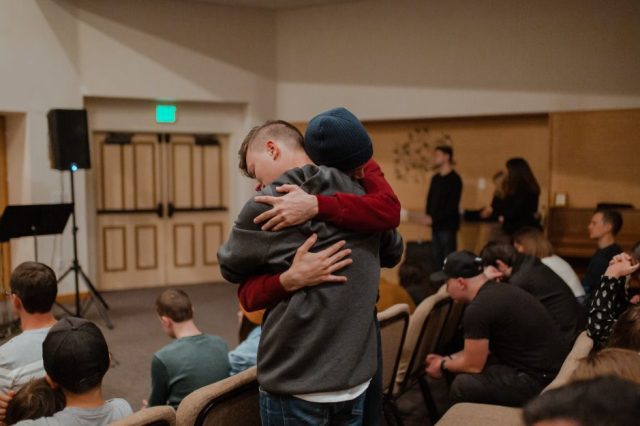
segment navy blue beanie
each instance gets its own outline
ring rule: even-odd
[[[308,124],[305,134],[304,148],[313,162],[318,165],[324,165],[336,168],[346,172],[353,170],[365,164],[373,155],[372,142],[363,125],[347,108],[339,107],[324,112],[314,117]]]

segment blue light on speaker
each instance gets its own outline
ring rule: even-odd
[[[78,166],[77,163],[72,163],[70,167],[70,168],[72,172],[76,172],[78,170]]]

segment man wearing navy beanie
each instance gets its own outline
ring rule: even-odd
[[[309,122],[306,130],[304,147],[306,152],[315,164],[334,167],[346,173],[353,172],[361,168],[373,156],[373,149],[371,140],[362,123],[346,108],[340,107],[331,109],[316,116]]]
[[[317,248],[322,250],[344,239],[349,246],[353,263],[341,271],[347,281],[340,285],[331,284],[337,280],[322,281],[301,291],[291,293],[287,301],[270,306],[264,320],[258,359],[258,379],[264,391],[261,396],[263,423],[277,422],[285,418],[304,418],[311,413],[317,423],[328,422],[332,424],[363,424],[361,416],[365,392],[377,367],[375,326],[373,315],[378,286],[380,265],[391,266],[399,261],[402,251],[402,242],[396,231],[368,234],[347,232],[328,223],[312,220],[294,228],[287,228],[279,232],[263,232],[253,219],[270,207],[251,199],[242,210],[227,242],[218,253],[222,274],[231,282],[241,283],[258,274],[283,272],[290,268],[298,249],[310,234],[317,235]],[[252,130],[243,143],[241,151],[241,168],[263,186],[262,195],[277,196],[276,186],[293,183],[312,195],[332,195],[339,192],[365,196],[363,189],[355,180],[335,169],[312,165],[308,154],[322,157],[319,162],[337,160],[343,170],[354,170],[369,160],[372,153],[371,141],[358,120],[345,109],[335,109],[319,115],[309,124],[308,135],[314,135],[324,148],[315,151],[316,145],[302,146],[302,136],[286,122],[269,122]],[[326,151],[342,148],[336,159]],[[280,277],[285,288],[285,272]],[[356,131],[348,131],[349,125]]]

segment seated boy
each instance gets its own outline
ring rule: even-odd
[[[65,408],[52,416],[18,422],[19,426],[63,426],[106,425],[116,420],[132,414],[131,406],[123,399],[104,400],[102,394],[102,380],[110,365],[110,355],[104,336],[97,326],[89,321],[79,318],[69,317],[61,320],[51,328],[43,343],[43,361],[47,380],[52,387],[61,389],[66,401]]]
[[[35,419],[52,416],[63,409],[65,405],[65,398],[60,388],[53,389],[44,377],[37,379],[33,379],[23,386],[15,395],[8,404],[6,412],[5,423],[8,425],[12,425],[22,420]]]
[[[152,389],[148,402],[148,406],[165,405],[171,405],[177,407],[181,400],[195,390],[228,377],[229,373],[228,349],[226,344],[220,337],[204,334],[197,328],[193,320],[193,309],[190,299],[184,291],[175,289],[169,289],[160,294],[156,302],[156,309],[163,329],[166,334],[176,340],[164,347],[153,355],[151,366]]]
[[[51,313],[51,309],[57,294],[57,282],[55,274],[49,267],[41,263],[33,262],[24,262],[15,268],[10,277],[11,302],[12,310],[19,316],[22,333],[0,346],[0,391],[4,393],[17,390],[30,379],[43,377],[45,373],[42,362],[42,344],[51,326],[57,322]]]

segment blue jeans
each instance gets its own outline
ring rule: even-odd
[[[434,262],[435,262],[434,266],[436,270],[442,269],[445,258],[451,253],[457,250],[457,239],[456,241],[457,231],[453,230],[438,230],[432,232],[432,243],[431,248]]]
[[[266,426],[301,426],[332,425],[359,426],[363,424],[363,409],[366,392],[353,400],[349,401],[333,403],[316,403],[307,401],[287,395],[275,395],[260,389],[260,409],[261,425]]]

